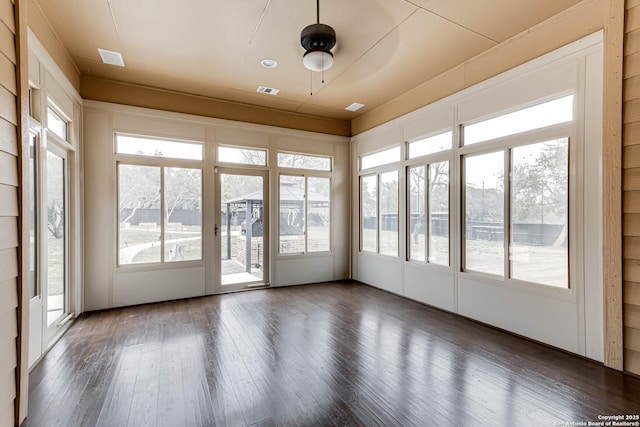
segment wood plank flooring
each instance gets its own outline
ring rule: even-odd
[[[598,421],[598,415],[640,414],[640,379],[604,367],[598,364],[360,284],[342,282],[237,293],[84,314],[30,374],[29,414],[24,426],[323,426],[378,425],[401,426],[553,426],[560,422]]]

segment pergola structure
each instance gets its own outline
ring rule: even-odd
[[[245,221],[246,257],[245,267],[247,272],[251,273],[251,241],[255,234],[253,223],[260,221],[264,218],[263,205],[263,191],[255,191],[224,202],[226,206],[227,259],[231,259],[231,219],[233,211],[242,210],[246,213]],[[288,183],[280,183],[280,235],[304,235],[304,217],[305,195],[304,189],[300,188]],[[329,206],[329,197],[324,195],[307,191],[310,208]],[[260,237],[262,234],[262,227],[260,227]]]

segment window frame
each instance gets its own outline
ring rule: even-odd
[[[361,154],[358,155],[358,169],[360,173],[367,172],[371,172],[392,167],[399,164],[403,161],[403,147],[399,145],[395,145],[391,146],[387,146],[378,150]],[[363,160],[365,157],[372,156],[380,154],[387,152],[395,151],[397,149],[398,151],[398,158],[389,162],[384,163],[373,166],[363,167]]]
[[[453,170],[451,156],[452,149],[434,153],[434,154],[413,158],[420,160],[405,164],[405,169],[406,195],[405,199],[406,213],[406,230],[405,232],[406,240],[405,262],[449,268],[452,266],[452,235],[451,231],[452,219],[452,174]],[[440,163],[448,163],[447,202],[448,202],[447,219],[447,226],[448,234],[447,236],[448,260],[447,264],[437,263],[430,260],[430,240],[432,236],[431,225],[431,215],[432,211],[429,187],[431,180],[430,172],[431,166]],[[423,206],[425,218],[424,223],[425,231],[420,235],[424,237],[424,260],[412,258],[411,241],[412,237],[411,222],[411,214],[410,203],[411,197],[410,170],[420,167],[424,167],[424,180],[423,185],[424,197]]]
[[[333,210],[333,173],[323,171],[280,167],[277,173],[277,210],[278,214],[277,227],[277,237],[278,241],[277,256],[285,258],[297,257],[320,256],[324,256],[333,254],[333,229],[334,225]],[[303,177],[304,187],[304,225],[303,229],[304,241],[304,250],[301,252],[289,252],[285,253],[281,252],[281,247],[280,240],[281,236],[280,209],[281,196],[280,192],[282,176],[299,177]],[[321,178],[328,179],[329,183],[329,249],[324,251],[308,251],[308,244],[309,238],[308,229],[308,216],[309,212],[308,205],[308,192],[309,194],[308,181],[309,178]]]
[[[259,168],[265,169],[270,167],[270,150],[265,147],[246,146],[229,144],[220,143],[216,143],[214,152],[215,158],[215,164],[226,167]],[[265,153],[265,160],[264,164],[258,164],[235,162],[224,161],[220,160],[219,151],[220,148],[228,148],[240,150],[261,151]]]
[[[166,159],[170,161],[202,162],[204,162],[205,154],[205,145],[204,141],[195,140],[191,140],[183,138],[175,138],[163,136],[151,136],[144,134],[139,134],[128,132],[114,131],[114,139],[113,152],[116,157],[120,157],[124,156],[139,159],[143,158],[148,159]],[[158,156],[142,154],[122,153],[118,153],[118,138],[119,136],[143,139],[172,142],[184,144],[198,145],[201,149],[201,159],[193,159],[179,158],[167,156]]]
[[[417,161],[426,157],[438,156],[444,153],[451,153],[456,147],[456,136],[453,129],[450,127],[445,128],[409,139],[405,142],[405,146],[406,156],[405,160],[409,162]],[[415,143],[437,137],[448,133],[452,134],[451,135],[451,147],[442,150],[436,151],[430,153],[422,154],[411,157],[411,151],[410,146]]]
[[[66,115],[62,111],[55,103],[51,98],[47,98],[45,109],[46,109],[46,129],[49,137],[53,136],[56,140],[65,144],[71,145],[71,134],[70,130],[72,129],[73,120]],[[58,118],[65,123],[65,135],[64,137],[60,135],[54,131],[50,129],[49,114],[50,111]]]
[[[551,129],[558,127],[569,126],[576,122],[577,112],[578,92],[574,89],[557,92],[545,97],[532,99],[528,102],[515,104],[506,109],[492,112],[492,113],[476,117],[472,120],[461,122],[459,124],[459,148],[468,148],[480,144],[484,144],[493,141],[506,139],[545,129]],[[527,130],[482,140],[466,144],[464,128],[486,122],[532,108],[572,96],[573,105],[572,116],[572,120],[552,124]]]
[[[358,176],[359,200],[359,253],[379,254],[379,173],[366,173]],[[364,247],[364,227],[363,208],[364,204],[363,191],[363,180],[370,177],[375,177],[376,185],[375,199],[376,225],[375,232],[376,236],[375,251],[365,250]]]
[[[306,171],[312,174],[321,173],[328,174],[333,173],[334,169],[334,160],[333,156],[318,154],[307,153],[281,150],[276,151],[276,165],[278,169],[293,171]],[[303,167],[287,166],[279,166],[279,154],[293,155],[329,159],[329,170],[319,169],[312,169]]]
[[[576,145],[577,136],[576,105],[578,101],[578,93],[572,92],[574,96],[574,112],[572,121],[566,122],[464,146],[460,146],[456,151],[457,161],[459,165],[460,219],[460,233],[458,237],[460,244],[460,261],[458,272],[462,278],[466,275],[488,279],[530,290],[535,289],[543,292],[547,291],[553,294],[563,295],[574,294],[575,288],[571,272],[575,268],[576,258],[581,255],[572,253],[578,249],[573,244],[578,222],[576,215],[578,201],[576,197],[578,185],[576,181],[578,149]],[[511,277],[511,255],[510,250],[511,232],[511,190],[510,185],[511,179],[512,149],[535,144],[551,140],[568,138],[568,216],[568,242],[567,287],[560,287]],[[502,152],[504,157],[503,196],[504,207],[503,276],[499,276],[489,273],[466,269],[466,247],[465,190],[466,185],[463,157],[492,153],[493,152]],[[506,114],[544,102],[539,100],[532,103],[524,104],[509,110]],[[463,128],[467,123],[459,123],[460,142],[462,143]],[[550,99],[561,98],[569,93],[563,92]],[[491,117],[501,116],[500,113]]]
[[[205,260],[205,250],[204,246],[206,225],[204,219],[205,172],[204,147],[204,141],[190,141],[182,139],[175,139],[164,137],[157,137],[153,135],[125,133],[116,131],[113,138],[115,188],[115,219],[116,223],[115,242],[115,271],[130,271],[156,269],[164,269],[181,268],[193,266],[204,266]],[[154,167],[159,168],[160,182],[160,261],[156,262],[134,263],[120,263],[120,216],[119,211],[120,193],[119,188],[120,178],[119,165]],[[163,213],[165,200],[165,168],[200,169],[200,200],[201,206],[200,210],[201,222],[201,250],[200,259],[190,260],[171,261],[165,260],[165,241],[166,221]],[[203,160],[183,159],[178,159],[170,157],[151,156],[130,154],[123,154],[117,153],[117,135],[131,136],[152,139],[159,139],[180,142],[201,143],[203,148]]]
[[[403,209],[402,184],[403,185],[402,167],[403,161],[398,161],[368,169],[360,170],[358,177],[358,193],[359,213],[358,217],[359,225],[359,235],[358,252],[363,253],[379,255],[395,259],[401,258],[401,235],[402,229],[400,220],[402,215]],[[381,220],[380,203],[381,177],[383,174],[396,171],[397,175],[398,218],[397,243],[397,254],[393,255],[385,254],[380,252]],[[364,223],[362,213],[363,202],[362,191],[362,179],[372,176],[376,176],[376,251],[363,250],[363,225]],[[400,147],[400,154],[402,157],[402,147]],[[384,152],[388,148],[377,152]]]

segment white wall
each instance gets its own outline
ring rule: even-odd
[[[348,138],[194,116],[90,101],[86,101],[84,110],[85,150],[85,311],[204,295],[219,292],[215,259],[220,256],[214,245],[213,225],[215,151],[218,144],[267,148],[269,155],[269,165],[266,169],[270,180],[270,217],[278,219],[276,154],[278,150],[330,156],[335,160],[332,176],[332,249],[331,253],[282,256],[277,254],[278,245],[277,226],[272,223],[270,229],[270,286],[277,286],[343,279],[349,277],[349,198],[350,194],[349,147]],[[205,145],[203,200],[203,246],[204,260],[199,262],[116,267],[117,207],[116,159],[114,145],[115,131],[151,136],[202,141]]]
[[[603,359],[601,249],[602,227],[601,202],[601,153],[602,33],[596,33],[510,71],[352,138],[352,201],[353,277],[360,281],[421,302],[502,328],[599,361]],[[575,93],[576,119],[561,132],[568,132],[571,142],[570,196],[571,200],[570,267],[570,289],[561,289],[523,283],[509,278],[503,279],[470,272],[462,272],[460,162],[460,156],[478,148],[458,147],[461,125],[506,112],[568,92]],[[406,210],[406,167],[417,163],[405,156],[407,141],[445,129],[453,130],[455,147],[438,158],[450,161],[450,237],[451,265],[445,266],[407,261]],[[400,145],[403,160],[377,170],[398,170],[400,178],[399,201],[399,257],[392,257],[359,251],[359,184],[358,157]]]

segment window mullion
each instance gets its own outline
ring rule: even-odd
[[[511,278],[511,249],[510,245],[511,237],[511,194],[510,187],[512,170],[511,169],[511,156],[512,150],[507,148],[504,152],[504,197],[503,236],[504,252],[505,256],[504,263],[504,275],[505,279]]]
[[[380,214],[381,210],[380,208],[381,198],[381,185],[382,183],[381,174],[377,173],[376,176],[377,183],[376,186],[376,223],[377,221],[376,228],[376,253],[380,254],[381,222]]]
[[[304,239],[305,244],[304,245],[304,254],[308,254],[308,195],[308,176],[304,174],[304,188],[303,199],[304,197],[303,204],[304,202],[303,210],[304,214],[303,217],[304,223],[303,227]]]
[[[166,217],[165,194],[165,166],[160,166],[160,205],[161,219],[160,242],[160,262],[163,263],[165,262],[165,230],[167,218]]]
[[[424,185],[424,205],[423,209],[424,215],[423,224],[424,222],[424,231],[423,235],[424,245],[424,250],[425,258],[424,262],[428,264],[429,262],[430,253],[429,242],[431,230],[430,229],[430,190],[429,192],[430,184],[430,170],[431,164],[426,164],[424,168],[424,177],[423,181]]]

